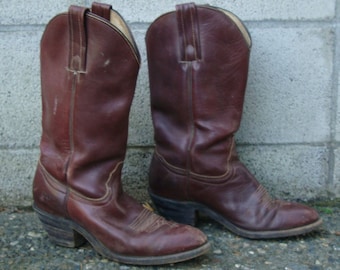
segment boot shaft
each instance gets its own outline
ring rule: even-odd
[[[231,135],[239,128],[242,112],[244,96],[246,86],[251,39],[244,25],[236,16],[227,11],[208,6],[197,6],[193,4],[177,5],[175,12],[168,13],[158,18],[149,28],[146,39],[149,70],[152,113],[155,132],[155,139],[158,153],[170,164],[180,170],[187,171],[200,175],[219,176],[225,174],[227,161],[230,156],[232,145]]]
[[[88,9],[71,6],[68,13],[58,15],[49,22],[41,40],[41,76],[43,119],[42,117],[41,163],[49,174],[59,181],[86,196],[93,197],[104,196],[106,187],[104,183],[108,180],[110,173],[123,161],[126,149],[129,112],[134,92],[140,59],[137,48],[128,28],[119,14],[112,10],[110,6],[94,5],[92,12]],[[93,12],[100,13],[104,18],[99,16]]]

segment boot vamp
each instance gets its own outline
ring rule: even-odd
[[[313,223],[319,219],[317,212],[313,209],[307,206],[297,203],[286,202],[281,200],[276,200],[270,197],[263,186],[259,183],[240,161],[231,163],[230,172],[226,178],[221,183],[220,179],[218,183],[207,182],[198,184],[197,182],[193,185],[191,191],[201,198],[196,197],[196,201],[203,203],[211,210],[217,213],[229,222],[244,229],[260,231],[267,231],[291,229]],[[195,190],[199,191],[199,195]]]
[[[207,242],[206,236],[199,230],[190,226],[183,225],[168,221],[145,208],[128,195],[122,193],[119,197],[112,196],[108,199],[96,202],[71,196],[69,200],[69,212],[72,220],[78,224],[108,249],[118,254],[136,256],[156,256],[167,255],[187,251],[201,246]]]

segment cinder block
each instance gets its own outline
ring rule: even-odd
[[[334,178],[329,180],[328,150],[324,144],[330,141],[332,100],[332,89],[337,86],[331,81],[337,77],[333,73],[333,64],[339,66],[339,61],[334,55],[335,40],[334,27],[339,41],[339,27],[331,21],[335,16],[336,0],[291,0],[278,3],[274,1],[244,0],[235,1],[213,0],[209,4],[230,10],[246,22],[250,30],[253,40],[249,79],[244,112],[241,128],[237,135],[238,142],[245,144],[238,147],[241,158],[248,167],[269,190],[272,195],[282,198],[307,200],[317,198],[340,197],[340,147],[334,150],[335,163]],[[71,4],[89,5],[92,1],[84,0],[39,1],[25,0],[0,3],[0,150],[1,175],[0,180],[0,205],[26,206],[32,203],[31,187],[39,152],[38,146],[41,134],[41,115],[39,45],[44,24],[57,14],[66,11]],[[123,171],[123,184],[125,190],[139,201],[148,201],[147,188],[147,175],[153,149],[153,131],[151,119],[148,77],[144,37],[149,23],[164,13],[173,10],[176,4],[187,2],[183,0],[143,1],[104,0],[103,2],[112,4],[132,26],[132,30],[135,37],[142,56],[142,63],[130,117],[129,138],[129,146]],[[335,139],[340,142],[340,99],[338,99]],[[196,0],[196,4],[207,4],[206,0]],[[340,72],[336,81],[340,82]]]
[[[338,143],[340,140],[340,70],[339,69],[338,74],[337,83],[338,81],[337,90],[338,93],[337,104],[336,123],[336,131],[335,138]],[[339,35],[338,39],[340,40],[340,27],[339,30]],[[340,67],[340,63],[338,65],[338,67]],[[339,58],[338,61],[339,63],[340,62]]]
[[[328,176],[328,149],[325,147],[298,145],[277,146],[273,145],[271,146],[238,146],[237,148],[241,159],[253,175],[266,187],[270,194],[277,198],[292,199],[307,200],[325,198],[328,196],[326,185],[326,180]]]
[[[333,180],[331,184],[329,186],[329,191],[331,195],[335,197],[340,198],[340,148],[338,147],[337,147],[334,152],[335,159],[334,166],[334,171]]]
[[[253,45],[251,56],[249,78],[243,116],[240,130],[237,134],[238,141],[244,143],[279,143],[320,142],[329,140],[329,126],[331,110],[331,101],[329,97],[331,93],[333,61],[333,48],[334,36],[330,28],[313,28],[266,28],[262,29],[256,28],[250,29],[253,39]],[[138,79],[135,97],[131,111],[130,124],[130,134],[129,141],[130,145],[153,145],[153,130],[150,112],[148,74],[144,38],[146,29],[134,26],[132,29],[142,56],[142,64]]]
[[[59,1],[51,0],[18,0],[14,1],[0,1],[0,25],[34,25],[45,24],[56,15],[63,12],[67,11],[70,5],[84,5],[88,1],[82,0],[57,0]]]
[[[1,83],[0,90],[0,146],[8,148],[21,147],[25,148],[37,145],[40,138],[41,124],[40,74],[39,53],[39,45],[42,31],[16,31],[14,32],[0,32],[0,50],[1,54],[0,69],[0,79]]]
[[[262,1],[256,0],[240,0],[236,1],[214,0],[209,1],[203,0],[195,0],[196,4],[208,4],[229,10],[237,15],[243,20],[290,20],[327,20],[333,18],[335,15],[335,6],[336,0],[330,0],[326,1],[322,0],[300,0],[282,1],[279,3],[276,1],[266,0]],[[152,0],[147,2],[139,0],[135,1],[115,0],[117,1],[106,1],[112,3],[113,7],[119,11],[125,18],[128,22],[151,22],[164,13],[175,10],[175,5],[177,4],[191,2],[186,0],[166,0],[158,1]]]
[[[0,32],[0,48],[2,52],[5,52],[0,63],[1,82],[0,95],[0,146],[9,147],[26,147],[37,146],[40,140],[41,128],[40,66],[39,59],[40,50],[39,46],[43,28],[39,31],[32,31]],[[148,145],[153,144],[153,131],[151,118],[147,66],[144,40],[145,30],[137,28],[133,30],[139,48],[142,55],[142,63],[130,117],[130,121],[129,144],[136,145]]]
[[[269,191],[273,196],[288,199],[295,199],[308,200],[318,198],[325,198],[327,194],[325,180],[327,178],[328,166],[327,149],[322,147],[302,146],[243,146],[238,148],[241,160],[245,163],[248,168]],[[21,150],[4,150],[0,151],[0,161],[2,165],[2,176],[0,179],[0,205],[26,206],[31,204],[32,200],[32,183],[39,154],[38,149],[33,151]],[[148,171],[153,150],[152,148],[135,148],[128,149],[124,166],[122,180],[124,190],[140,202],[149,201],[149,197],[147,193],[148,181]],[[339,196],[339,178],[340,172],[336,171],[337,182],[333,185],[337,190],[333,191],[335,195]],[[340,159],[338,157],[337,162],[338,164]]]
[[[151,202],[147,191],[148,187],[148,173],[153,151],[153,148],[128,148],[123,169],[122,178],[123,189],[130,195],[140,202]]]
[[[238,146],[237,148],[241,159],[247,167],[268,190],[271,195],[278,198],[298,200],[307,200],[327,198],[328,194],[326,182],[329,168],[328,161],[328,150],[326,147],[298,145],[280,146],[270,145],[272,146]],[[128,148],[126,159],[123,170],[123,186],[126,191],[141,202],[150,200],[147,193],[148,181],[148,172],[153,152],[153,148]],[[339,191],[333,194],[339,195]]]
[[[263,1],[243,0],[235,1],[213,0],[208,4],[230,10],[243,20],[268,20],[272,19],[277,20],[327,20],[332,19],[335,15],[335,6],[336,0],[303,0],[299,1],[297,0],[285,1],[279,4],[276,2],[268,0]],[[88,6],[93,1],[79,0],[63,0],[59,1],[45,0],[33,1],[35,0],[19,0],[9,3],[0,3],[0,25],[27,25],[45,24],[53,17],[57,14],[66,11],[70,5],[77,5]],[[164,13],[174,10],[176,4],[186,3],[189,1],[183,0],[178,1],[174,0],[165,0],[161,2],[152,0],[147,2],[142,0],[132,1],[119,0],[115,1],[109,0],[97,0],[97,2],[112,4],[114,9],[121,13],[128,22],[151,22]],[[196,4],[207,4],[207,0],[195,0]]]
[[[142,27],[132,26],[132,31],[140,52],[141,56],[141,67],[139,72],[135,94],[133,102],[131,109],[130,117],[129,130],[129,145],[139,145],[148,146],[153,145],[153,129],[151,117],[149,84],[148,75],[147,58],[146,56],[145,41],[144,41],[146,29]]]
[[[32,204],[32,185],[36,167],[40,152],[38,148],[34,150],[1,150],[0,153],[1,175],[0,180],[0,206],[27,206]],[[152,148],[146,148],[142,149],[136,148],[128,149],[123,169],[122,182],[124,190],[138,201],[141,202],[150,202],[147,191],[148,183],[148,176],[147,176],[153,150]]]
[[[330,136],[331,99],[332,85],[334,35],[331,28],[304,27],[292,28],[276,27],[272,28],[254,28],[250,29],[253,39],[253,45],[251,55],[249,77],[245,101],[244,112],[240,130],[237,135],[238,141],[245,143],[303,143],[328,141]]]
[[[39,154],[38,150],[1,150],[0,153],[1,175],[0,180],[0,206],[27,206],[32,204],[32,183],[35,172],[36,167]]]

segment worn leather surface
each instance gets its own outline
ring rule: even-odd
[[[111,6],[96,4],[91,12],[83,7],[71,6],[68,13],[58,15],[49,22],[41,40],[42,125],[43,129],[40,147],[41,155],[33,185],[33,194],[36,207],[51,214],[70,219],[81,226],[110,250],[119,254],[135,256],[156,256],[173,254],[194,249],[206,243],[207,239],[203,233],[192,227],[167,221],[163,218],[144,208],[132,198],[123,192],[121,184],[121,171],[126,150],[129,112],[134,93],[140,62],[140,56],[132,41],[115,28],[108,20],[97,15],[109,14]]]
[[[197,6],[193,4],[178,5],[176,11],[165,14],[157,19],[148,30],[146,38],[149,72],[152,114],[156,149],[150,168],[149,180],[151,192],[156,195],[174,200],[200,203],[239,227],[252,231],[285,230],[310,224],[320,219],[315,210],[300,204],[274,200],[269,196],[261,185],[239,160],[235,148],[233,136],[240,126],[247,78],[250,51],[249,34],[241,30],[240,23],[220,10],[209,6]]]

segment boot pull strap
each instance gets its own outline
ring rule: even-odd
[[[94,2],[92,3],[92,7],[91,9],[93,13],[97,15],[106,19],[106,20],[110,20],[110,14],[112,7],[111,5],[102,3]]]
[[[197,6],[193,3],[186,4],[176,5],[176,13],[177,21],[179,36],[181,57],[181,61],[193,61],[201,59],[201,51],[199,33],[199,29],[197,11]]]
[[[86,32],[85,19],[85,15],[88,10],[87,8],[72,5],[69,9],[68,15],[69,19],[70,39],[69,65],[68,68],[73,71],[84,72],[86,71],[86,51],[87,47]]]

